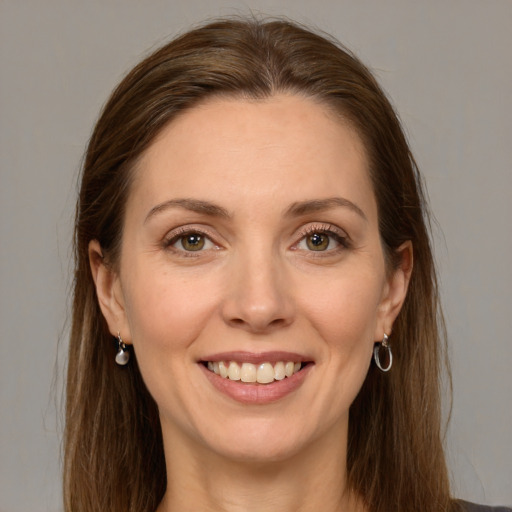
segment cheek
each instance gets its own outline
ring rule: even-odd
[[[196,287],[197,279],[184,279],[175,274],[171,277],[162,272],[148,273],[143,276],[132,275],[127,289],[125,305],[134,349],[143,379],[150,393],[157,403],[161,413],[165,415],[172,414],[173,420],[185,424],[189,420],[187,399],[196,383],[189,380],[190,364],[193,359],[194,342],[200,335],[216,310],[216,293],[200,293],[204,286]]]
[[[188,276],[169,275],[165,272],[148,272],[143,276],[133,276],[130,280],[126,295],[126,309],[134,346],[136,351],[158,351],[160,355],[164,352],[173,352],[187,347],[199,334],[215,309],[217,301],[214,283],[204,279],[200,282]],[[209,293],[204,293],[205,289],[209,289]]]
[[[371,359],[375,340],[374,336],[379,319],[379,308],[382,296],[384,283],[379,274],[369,273],[361,274],[357,277],[349,276],[332,283],[330,290],[330,300],[324,300],[321,308],[317,309],[317,316],[323,339],[327,341],[330,349],[329,357],[333,364],[335,384],[333,388],[338,390],[339,400],[343,401],[343,406],[348,406],[355,398],[360,389],[367,374]]]
[[[360,277],[355,274],[332,279],[325,284],[323,290],[318,290],[314,293],[304,294],[302,299],[303,307],[308,309],[310,318],[316,328],[326,340],[344,347],[349,350],[362,342],[372,345],[382,292],[382,284],[379,279],[374,276]]]

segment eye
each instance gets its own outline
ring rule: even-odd
[[[346,237],[336,231],[331,226],[323,228],[315,227],[308,229],[296,246],[297,249],[306,251],[323,252],[329,252],[348,247],[348,242]]]
[[[215,248],[214,244],[205,234],[194,231],[189,231],[174,235],[166,242],[166,246],[172,248],[177,251],[194,252]]]
[[[323,251],[327,250],[329,246],[331,241],[328,235],[324,233],[315,233],[308,235],[305,239],[306,244],[309,249],[315,251]]]

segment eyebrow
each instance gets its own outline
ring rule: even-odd
[[[300,216],[312,213],[319,212],[339,207],[348,208],[364,219],[366,221],[368,220],[362,209],[350,200],[340,197],[330,197],[332,198],[316,199],[293,203],[285,212],[285,216]]]
[[[180,208],[201,214],[205,214],[213,217],[228,218],[232,217],[227,210],[222,207],[210,202],[202,200],[187,198],[181,198],[179,199],[172,199],[161,203],[153,207],[148,213],[144,221],[144,225],[151,218],[158,214],[173,208]],[[367,217],[359,206],[347,199],[339,197],[334,197],[323,199],[316,199],[292,203],[285,212],[285,216],[289,217],[306,215],[312,213],[323,211],[339,207],[348,208],[367,221]]]
[[[145,224],[149,219],[158,214],[173,208],[180,208],[201,214],[216,217],[227,218],[231,217],[227,210],[210,202],[196,199],[184,198],[172,199],[161,203],[153,207],[148,213],[144,221]]]

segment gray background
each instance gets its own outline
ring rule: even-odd
[[[317,26],[337,36],[372,67],[397,106],[427,182],[433,208],[440,226],[435,234],[454,370],[454,408],[447,442],[455,492],[462,497],[479,502],[512,504],[512,283],[511,174],[512,150],[512,2],[508,0],[435,0],[355,1],[255,0],[251,2],[191,0],[186,2],[129,0],[46,1],[0,0],[0,458],[0,512],[60,510],[59,443],[59,409],[55,403],[62,391],[62,363],[66,349],[66,312],[69,288],[70,242],[76,178],[83,150],[100,107],[115,84],[150,48],[205,17],[252,11],[286,16]],[[60,340],[59,363],[55,365]]]

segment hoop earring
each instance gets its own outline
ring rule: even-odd
[[[378,368],[383,372],[387,372],[391,369],[393,360],[392,353],[391,349],[388,343],[388,336],[384,333],[382,342],[379,342],[375,344],[373,352],[374,361]],[[381,349],[385,349],[387,355],[387,359],[388,363],[387,366],[383,367],[380,360],[380,353]]]
[[[129,353],[125,343],[123,341],[119,332],[118,330],[117,340],[118,344],[118,350],[115,357],[115,361],[118,365],[122,366],[126,365],[129,361],[130,357],[130,353]]]

